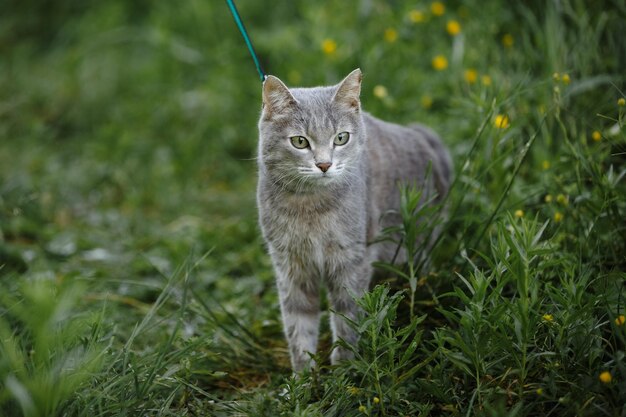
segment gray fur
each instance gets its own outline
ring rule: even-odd
[[[263,108],[259,125],[259,176],[257,194],[260,223],[275,270],[285,333],[288,341],[293,369],[299,371],[311,365],[309,353],[315,353],[318,339],[320,285],[326,285],[332,310],[331,325],[334,341],[340,338],[354,344],[358,339],[341,315],[356,319],[359,311],[353,297],[362,295],[368,288],[372,272],[371,263],[376,260],[391,261],[397,247],[391,243],[370,244],[383,228],[398,222],[397,211],[399,207],[399,184],[414,184],[425,189],[424,199],[436,193],[440,199],[448,192],[452,167],[449,155],[435,133],[420,125],[404,127],[379,120],[361,110],[359,98],[362,74],[357,68],[337,86],[289,89],[276,77],[269,76],[263,87]],[[290,141],[291,136],[302,136],[308,139],[310,147],[297,150]],[[335,348],[331,355],[332,364],[351,356],[344,348]],[[350,132],[349,142],[341,146],[333,145],[333,139],[341,132]],[[315,163],[330,163],[331,167],[324,173]],[[432,162],[432,175],[426,178],[427,167]]]

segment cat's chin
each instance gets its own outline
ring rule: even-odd
[[[317,175],[313,176],[312,180],[315,182],[322,183],[320,184],[325,184],[337,181],[339,179],[339,175],[331,174],[320,174],[322,175]]]
[[[341,175],[331,174],[332,175],[324,174],[319,175],[312,175],[306,176],[306,180],[299,185],[304,189],[308,189],[310,191],[317,189],[323,189],[340,183]]]

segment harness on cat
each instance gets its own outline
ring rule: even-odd
[[[259,60],[254,49],[250,38],[244,26],[233,0],[226,0],[227,4],[240,31],[242,35],[250,53],[253,59],[261,80],[263,82],[267,77],[264,72],[262,68]]]

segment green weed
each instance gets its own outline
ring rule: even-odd
[[[260,87],[253,65],[224,3],[217,2],[149,3],[118,0],[99,2],[10,2],[0,16],[0,276],[0,413],[7,416],[234,415],[356,416],[360,415],[473,416],[624,416],[626,327],[624,322],[626,290],[625,81],[624,5],[620,1],[440,2],[290,2],[280,5],[241,0],[237,4],[266,70],[293,85],[332,84],[357,66],[364,71],[363,107],[381,118],[401,123],[420,121],[436,129],[450,147],[455,165],[454,183],[443,210],[423,204],[419,189],[402,189],[402,224],[386,233],[409,253],[407,264],[379,264],[379,284],[360,300],[365,315],[353,324],[361,335],[353,360],[334,367],[327,364],[331,343],[325,314],[317,368],[307,375],[291,376],[270,264],[258,232],[254,194],[256,126],[260,105]]]

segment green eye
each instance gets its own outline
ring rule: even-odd
[[[348,142],[350,135],[348,132],[341,132],[335,137],[334,142],[335,145],[340,146],[344,145]]]
[[[289,138],[293,146],[298,149],[303,149],[308,147],[309,146],[309,142],[308,141],[305,137],[301,136],[294,136]]]

